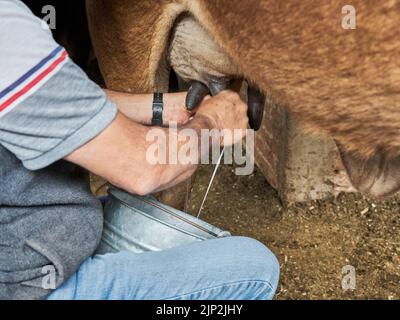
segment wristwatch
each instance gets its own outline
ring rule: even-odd
[[[155,126],[162,126],[163,124],[163,120],[162,116],[163,110],[163,93],[156,92],[158,93],[154,93],[153,98],[152,109],[153,113],[152,120],[152,125]]]

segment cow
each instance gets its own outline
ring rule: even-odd
[[[369,0],[355,0],[351,2],[356,14],[356,29],[343,28],[343,9],[348,1],[327,0],[322,2],[313,0],[295,1],[249,0],[156,0],[142,1],[120,0],[86,0],[90,31],[96,55],[107,86],[115,90],[130,92],[145,92],[168,89],[168,80],[171,66],[182,78],[206,85],[209,90],[232,79],[245,79],[275,102],[286,108],[312,132],[323,132],[332,136],[338,147],[352,187],[367,195],[376,197],[387,196],[400,190],[400,40],[398,36],[398,25],[400,17],[400,2],[393,0],[377,1]],[[189,91],[189,95],[195,97],[197,92]]]

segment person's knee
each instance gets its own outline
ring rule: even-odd
[[[264,299],[272,298],[278,285],[280,269],[279,262],[273,253],[263,244],[255,239],[244,237],[229,237],[231,238],[226,238],[225,249],[230,256],[227,260],[230,264],[229,268],[232,270],[232,277],[236,277],[236,281],[247,281],[250,283],[257,283],[257,296],[266,298]]]
[[[238,242],[244,257],[247,259],[242,262],[247,264],[248,270],[251,271],[254,276],[260,278],[257,280],[264,280],[269,281],[273,274],[277,279],[279,276],[279,272],[280,268],[279,263],[275,255],[263,244],[257,240],[251,238],[245,237],[233,237],[233,240]]]

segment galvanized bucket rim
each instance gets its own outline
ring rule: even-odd
[[[195,222],[185,218],[166,208],[162,207],[150,202],[146,199],[138,196],[134,194],[128,193],[125,191],[115,187],[108,188],[108,194],[118,201],[122,204],[129,209],[134,211],[138,211],[138,209],[134,207],[113,193],[113,190],[126,194],[137,199],[146,203],[146,204],[154,206],[160,209],[164,212],[171,215],[176,218],[182,222],[187,223],[192,226],[215,237],[220,237],[220,235],[200,225]],[[144,215],[152,220],[184,233],[202,240],[206,240],[207,238],[201,236],[190,232],[180,228],[180,227],[161,220],[140,210],[140,214]],[[213,226],[204,221],[197,218],[193,216],[190,217],[194,220],[200,221],[208,226],[213,227]],[[222,229],[221,232],[225,232]]]

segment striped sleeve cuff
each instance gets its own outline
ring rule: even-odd
[[[37,91],[41,87],[55,74],[61,69],[68,60],[68,56],[66,51],[63,47],[59,46],[50,53],[50,54],[39,62],[5,89],[0,92],[0,118],[4,116],[15,108],[15,107]]]

